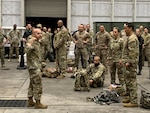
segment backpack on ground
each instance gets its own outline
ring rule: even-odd
[[[87,101],[92,101],[96,103],[101,105],[106,104],[108,105],[112,103],[120,103],[120,98],[118,94],[116,93],[118,92],[112,91],[108,90],[110,89],[106,89],[104,90],[103,90],[96,96],[92,98],[88,97],[87,96]]]
[[[141,90],[141,96],[140,101],[141,107],[148,109],[150,109],[150,93],[143,90]]]

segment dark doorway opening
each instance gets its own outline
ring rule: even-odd
[[[67,19],[65,18],[57,18],[43,17],[26,17],[26,24],[29,23],[31,23],[33,27],[37,27],[35,26],[40,23],[41,24],[43,25],[41,26],[47,27],[51,27],[52,29],[52,31],[55,31],[53,30],[57,28],[57,21],[59,20],[63,20],[65,27],[67,24]]]

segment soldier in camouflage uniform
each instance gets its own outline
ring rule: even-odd
[[[92,56],[93,48],[93,42],[94,34],[92,30],[90,29],[90,25],[88,23],[86,26],[86,31],[89,33],[90,37],[88,44],[87,42],[87,47],[89,58],[89,63],[92,63],[93,61],[93,54]]]
[[[82,55],[83,64],[82,67],[83,68],[85,69],[87,67],[88,59],[87,44],[89,40],[90,36],[89,33],[88,33],[84,30],[84,26],[85,25],[81,24],[78,26],[78,30],[73,36],[73,41],[75,44],[75,68],[77,68],[78,70],[79,66],[78,68],[79,64],[79,60]]]
[[[144,29],[144,31],[141,35],[141,36],[144,40],[145,42],[145,39],[149,34],[150,36],[149,31],[149,30],[146,26]],[[146,58],[145,48],[143,46],[142,55],[142,66],[144,66],[145,56]]]
[[[56,78],[64,78],[65,76],[67,63],[66,65],[67,60],[66,62],[67,58],[67,50],[66,46],[67,38],[68,31],[67,30],[63,24],[63,22],[64,21],[60,20],[57,22],[59,29],[60,27],[60,31],[57,33],[57,37],[55,37],[54,42],[54,47],[56,55],[56,67],[59,74],[60,75]]]
[[[46,40],[45,42],[46,37],[45,33],[42,29],[42,24],[37,24],[37,28],[41,29],[42,33],[42,37],[39,41],[41,46],[40,51],[41,49],[42,58],[42,62],[46,61],[44,60],[45,52],[45,47],[44,47]]]
[[[148,34],[145,38],[144,42],[145,52],[146,59],[148,60],[148,67],[150,67],[150,34]]]
[[[17,31],[17,26],[15,23],[13,26],[13,30],[10,30],[8,34],[8,38],[10,43],[10,47],[9,56],[9,60],[7,61],[11,61],[12,55],[15,48],[15,50],[17,59],[19,59],[19,43],[21,36],[21,35],[19,31],[18,29]]]
[[[46,109],[47,107],[48,106],[44,105],[40,102],[42,93],[42,71],[41,73],[42,67],[42,61],[41,56],[40,45],[39,41],[41,37],[42,33],[40,29],[36,28],[38,29],[34,29],[34,34],[32,34],[32,38],[28,40],[26,48],[27,60],[27,64],[30,77],[30,82],[28,92],[28,99],[29,97],[28,103],[28,107],[33,107],[34,105],[35,109]],[[33,100],[33,96],[36,101],[36,104]]]
[[[100,30],[101,31],[97,32],[95,40],[95,50],[96,48],[95,54],[99,56],[100,56],[102,63],[106,68],[106,74],[108,72],[107,65],[107,56],[109,43],[111,38],[108,32],[105,31],[105,29],[104,25],[100,25]]]
[[[124,78],[123,74],[122,65],[121,66],[120,62],[122,58],[123,43],[123,39],[121,38],[120,38],[119,34],[119,30],[118,28],[114,28],[113,31],[113,36],[110,42],[109,49],[108,48],[109,52],[108,57],[110,65],[111,82],[111,84],[116,84],[116,69],[117,71],[118,78],[119,80],[119,85],[120,83],[123,87],[124,83]]]
[[[5,58],[4,56],[5,52],[4,54],[5,50],[4,46],[6,42],[6,35],[2,34],[2,28],[0,26],[0,55],[1,63],[1,67],[5,67],[5,59],[4,61]]]
[[[128,95],[129,96],[125,98],[121,101],[124,103],[127,103],[123,105],[125,106],[123,107],[138,107],[137,96],[137,77],[136,79],[137,74],[136,70],[137,68],[139,52],[139,43],[137,37],[134,33],[133,30],[134,32],[134,25],[131,23],[126,23],[126,27],[125,30],[126,34],[128,37],[124,44],[123,51],[123,57],[122,61],[124,65],[125,85],[126,83],[126,91]]]
[[[46,60],[48,58],[50,62],[54,62],[54,53],[53,53],[53,47],[52,47],[52,44],[53,44],[53,37],[52,36],[53,36],[53,33],[51,33],[51,28],[48,28],[47,32],[46,32],[46,37],[47,37],[47,46],[46,47],[49,47],[47,48],[48,51],[47,51],[47,55],[46,54],[44,59]],[[48,49],[49,48],[49,49]]]
[[[43,32],[45,33],[44,36],[43,40],[44,48],[44,60],[46,60],[47,56],[51,55],[50,54],[50,43],[48,42],[50,42],[49,38],[50,40],[49,36],[50,36],[47,32],[47,28],[45,27],[43,27]]]
[[[76,75],[74,89],[74,90],[78,91],[83,90],[88,90],[89,92],[89,86],[96,88],[97,87],[102,87],[104,83],[104,75],[105,77],[104,73],[105,75],[104,71],[105,73],[105,68],[100,62],[100,57],[98,56],[94,56],[94,63],[90,64],[87,68],[87,69],[80,72],[77,72],[75,73]]]

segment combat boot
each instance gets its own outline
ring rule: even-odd
[[[8,62],[11,62],[11,59],[8,59]]]
[[[76,88],[75,86],[74,91],[81,91],[81,88]]]
[[[81,91],[86,91],[90,92],[90,88],[86,87],[81,87]]]
[[[47,105],[43,105],[40,101],[41,100],[37,100],[35,104],[35,109],[47,109]]]
[[[35,106],[35,102],[34,102],[32,97],[29,97],[27,105],[27,107],[31,107]]]
[[[130,102],[123,105],[125,107],[138,107],[138,104],[136,103],[132,103]]]
[[[130,101],[129,97],[128,96],[126,97],[123,99],[122,98],[122,103],[129,103]]]
[[[139,70],[139,73],[138,71],[137,75],[141,75],[141,70]]]

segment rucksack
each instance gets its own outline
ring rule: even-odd
[[[110,91],[108,88],[107,90],[103,90],[96,96],[92,98],[88,97],[87,98],[88,101],[92,101],[98,104],[102,104],[100,105],[107,104],[108,105],[112,103],[120,103],[120,98],[118,94],[116,94],[118,93],[114,91]]]
[[[47,68],[43,70],[43,77],[54,78],[56,78],[59,74],[55,68]]]
[[[150,93],[143,90],[141,90],[141,96],[140,101],[141,107],[148,109],[150,109]]]

